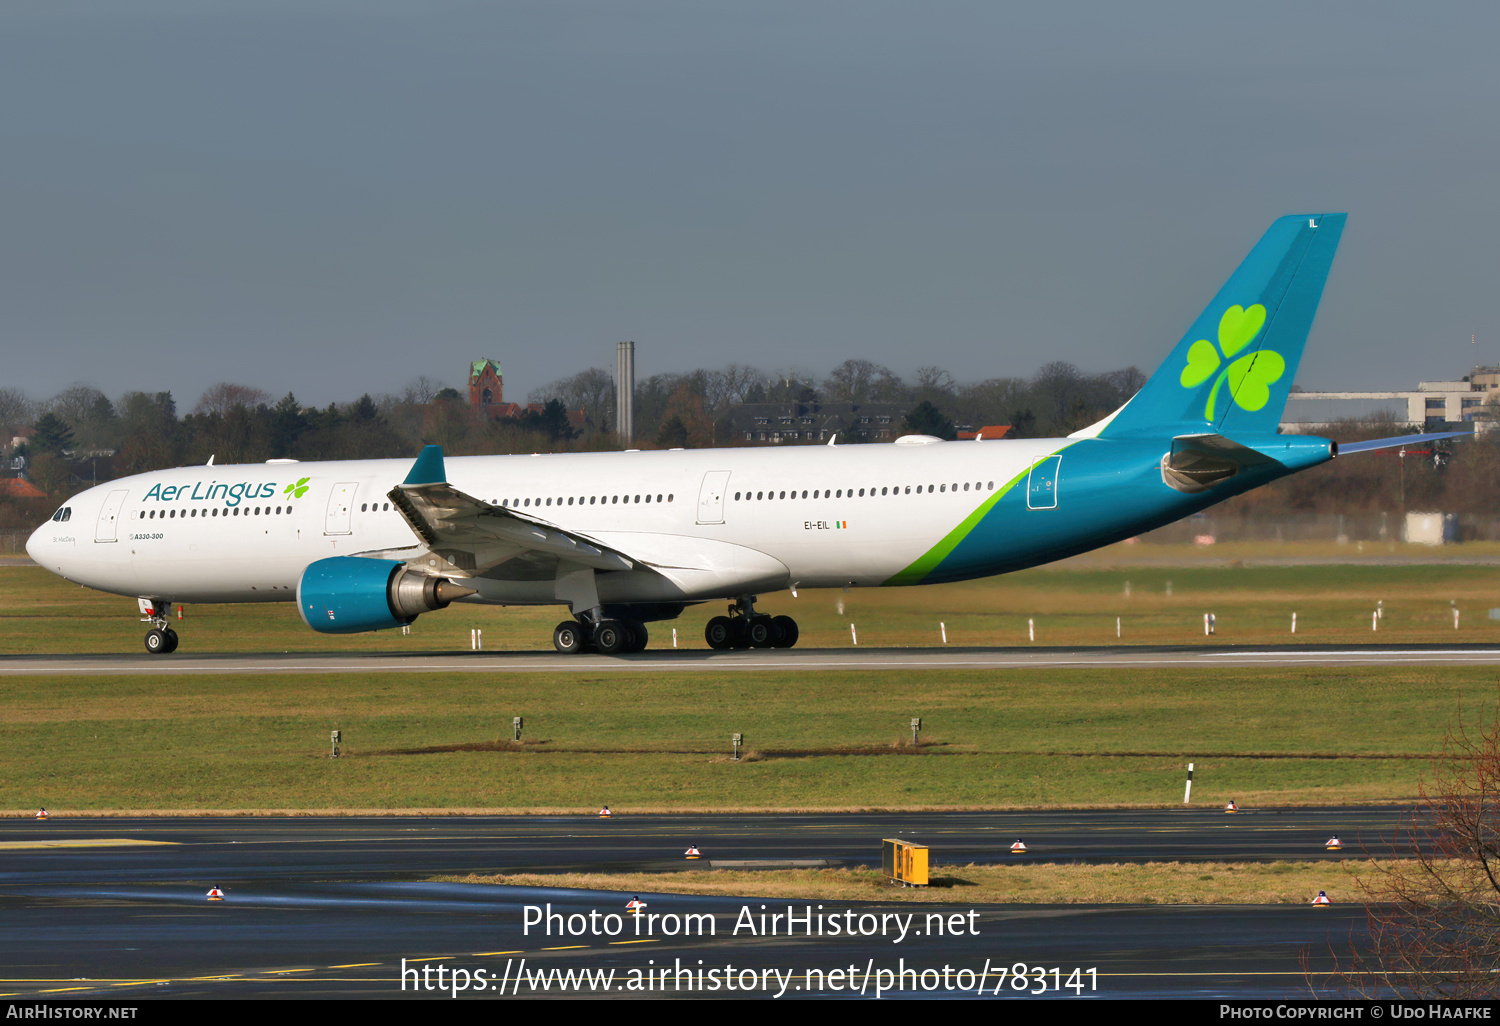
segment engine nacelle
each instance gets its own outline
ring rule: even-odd
[[[322,633],[356,633],[383,629],[409,624],[421,613],[446,607],[454,599],[477,593],[475,589],[464,587],[451,580],[410,570],[400,561],[344,556],[322,559],[307,566],[298,582],[297,599],[300,616],[309,627]]]

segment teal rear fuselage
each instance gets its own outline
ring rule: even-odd
[[[886,583],[894,585],[947,582],[983,577],[1036,566],[1110,544],[1176,521],[1235,495],[1331,459],[1334,451],[1329,440],[1308,436],[1277,436],[1240,442],[1269,458],[1266,462],[1243,468],[1230,479],[1197,494],[1185,494],[1166,483],[1161,462],[1172,446],[1172,438],[1091,438],[1071,440],[1056,451],[1055,483],[1050,490],[1036,480],[1036,471],[1049,461],[1043,460],[1011,480],[942,542]]]

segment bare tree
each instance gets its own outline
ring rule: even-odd
[[[1473,727],[1461,721],[1446,737],[1442,753],[1435,759],[1431,781],[1423,783],[1409,829],[1417,856],[1373,863],[1373,875],[1360,878],[1367,911],[1368,944],[1342,959],[1339,971],[1324,982],[1333,989],[1368,997],[1493,999],[1500,994],[1500,712],[1482,712]],[[1396,855],[1407,852],[1392,840]]]
[[[35,405],[20,390],[13,388],[0,388],[0,444],[7,444],[12,436],[22,427],[31,422],[35,414]]]
[[[835,402],[892,401],[884,399],[884,394],[890,391],[893,384],[899,386],[900,379],[888,368],[865,359],[849,359],[833,369],[823,383],[822,392],[825,400]]]
[[[78,382],[51,399],[47,404],[48,411],[54,413],[75,428],[84,422],[98,399],[104,398],[104,394],[98,388]]]
[[[407,384],[399,397],[399,401],[407,405],[418,406],[424,406],[432,402],[438,392],[445,387],[442,383],[422,375]]]
[[[269,404],[271,396],[263,390],[249,386],[222,382],[212,386],[203,393],[193,413],[197,414],[226,416],[236,408],[252,410],[261,405]]]
[[[597,366],[531,391],[528,396],[528,402],[545,402],[558,398],[568,410],[581,409],[597,429],[613,429],[616,402],[614,375],[609,371]]]

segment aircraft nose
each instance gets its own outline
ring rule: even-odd
[[[26,551],[31,558],[38,563],[45,563],[44,557],[49,543],[45,537],[49,524],[45,523],[33,531],[25,545]]]

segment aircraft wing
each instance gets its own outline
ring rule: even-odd
[[[405,481],[389,492],[389,498],[433,556],[446,562],[445,572],[460,576],[518,580],[542,580],[555,578],[560,565],[609,571],[631,569],[637,564],[624,554],[578,532],[561,529],[541,519],[469,496],[446,482],[441,446],[425,446]]]

